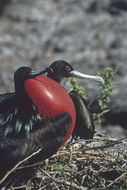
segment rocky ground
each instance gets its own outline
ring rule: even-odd
[[[112,115],[107,118],[108,122],[108,128],[113,135],[117,138],[127,135],[127,103],[126,99],[127,93],[127,50],[126,52],[127,44],[127,4],[126,0],[103,0],[103,4],[101,0],[77,0],[48,0],[44,1],[38,0],[1,0],[0,3],[0,87],[0,94],[9,91],[13,91],[14,88],[13,83],[13,74],[16,69],[23,65],[38,69],[50,64],[55,60],[59,59],[63,59],[69,62],[79,71],[89,74],[96,74],[98,71],[103,72],[104,68],[108,66],[115,68],[121,64],[121,66],[113,81],[114,89],[114,97],[108,101],[112,109]],[[88,97],[92,98],[97,92],[97,85],[92,83],[88,83],[88,81],[78,81],[87,88]],[[123,126],[126,130],[120,127]]]

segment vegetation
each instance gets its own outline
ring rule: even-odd
[[[96,104],[98,108],[97,112],[93,113],[93,118],[97,123],[101,123],[103,115],[109,111],[107,101],[108,97],[113,96],[113,87],[111,83],[112,81],[113,76],[115,75],[118,70],[118,68],[114,70],[112,68],[108,67],[107,67],[102,74],[98,73],[98,75],[102,77],[104,79],[105,83],[104,85],[99,84],[99,91],[97,95],[89,102],[88,107],[90,108],[96,101]],[[76,91],[80,94],[81,94],[83,98],[87,100],[88,98],[86,93],[86,89],[84,87],[80,86],[76,80],[77,79],[71,78],[70,81],[73,86],[75,91]],[[98,111],[99,109],[99,113]]]
[[[101,119],[103,115],[109,111],[107,103],[107,98],[111,96],[113,96],[113,88],[111,83],[112,81],[113,76],[116,74],[117,70],[118,69],[113,70],[112,68],[108,67],[107,67],[102,74],[98,73],[98,75],[102,77],[104,79],[105,83],[103,86],[99,84],[100,90],[99,88],[99,92],[96,98],[97,101],[100,109],[100,112],[98,113],[94,113],[93,116],[94,120],[97,120],[99,124],[100,122],[101,124]]]

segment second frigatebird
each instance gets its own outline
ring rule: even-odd
[[[70,96],[74,104],[76,112],[76,121],[73,132],[73,136],[78,136],[81,138],[89,139],[93,138],[94,133],[94,129],[95,129],[93,120],[88,108],[87,109],[87,104],[85,100],[82,97],[82,96],[75,91],[74,92],[73,87],[71,84],[68,79],[68,77],[74,77],[89,80],[99,82],[103,84],[101,85],[104,85],[104,81],[102,77],[98,76],[87,75],[79,72],[73,69],[73,67],[68,63],[62,60],[58,60],[51,64],[48,70],[48,72],[47,76],[51,78],[62,85],[68,93]]]

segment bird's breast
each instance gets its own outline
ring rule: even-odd
[[[72,119],[72,123],[67,136],[66,139],[66,141],[72,132],[75,124],[76,116],[75,108],[71,98],[70,97],[66,91],[60,84],[53,80],[45,76],[39,76],[33,79],[28,79],[25,83],[25,88],[27,92],[29,97],[37,108],[43,120],[44,119],[48,118],[54,115],[62,112],[66,112],[70,114]]]

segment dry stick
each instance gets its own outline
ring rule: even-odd
[[[12,190],[18,190],[19,188],[19,190],[23,188],[27,188],[26,187],[25,185],[17,187],[12,187]]]
[[[106,145],[99,146],[93,147],[89,147],[84,149],[84,151],[89,150],[103,149],[111,147],[115,145],[119,145],[123,142],[121,141],[116,141],[116,142]]]
[[[104,145],[93,147],[87,147],[83,149],[81,149],[77,151],[73,151],[72,154],[74,154],[81,153],[82,155],[82,150],[84,152],[88,150],[94,150],[103,149],[111,147],[115,145],[120,145],[122,142],[122,144],[124,143],[120,140],[117,141],[113,143],[107,144],[109,145]],[[65,154],[69,154],[70,156],[70,152],[66,151],[62,152],[63,153],[59,152],[56,154],[51,157],[54,158]]]
[[[33,164],[24,166],[22,166],[17,168],[17,170],[19,170],[32,167],[40,165],[42,162],[43,161]]]
[[[108,185],[105,187],[110,187],[112,185],[124,176],[127,175],[127,172],[125,172],[121,175]]]
[[[53,182],[54,186],[58,189],[56,190],[60,190],[56,184],[57,183]]]
[[[46,188],[48,185],[48,184],[44,186],[38,189],[38,190],[42,190]]]
[[[25,158],[25,159],[17,163],[12,169],[8,171],[6,175],[0,180],[0,184],[3,183],[8,176],[20,165],[24,162],[28,160],[35,155],[39,153],[42,149],[39,149],[39,150],[33,153],[29,156]]]
[[[67,181],[63,180],[60,180],[56,178],[53,177],[46,172],[42,169],[40,170],[49,177],[52,181],[56,183],[65,185],[70,186],[79,190],[87,190],[88,188],[81,186],[76,185],[78,184],[72,183],[70,182],[66,180]]]

